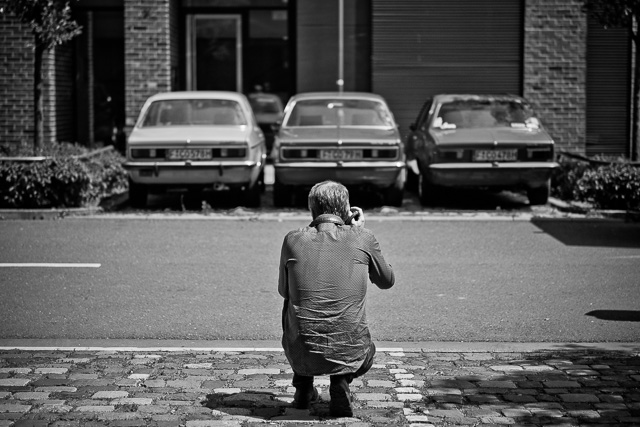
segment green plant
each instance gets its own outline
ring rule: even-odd
[[[90,179],[82,162],[73,158],[51,158],[40,162],[21,163],[16,162],[8,163],[3,162],[0,168],[0,207],[20,208],[77,207],[81,206],[83,201],[83,195],[89,187]]]
[[[592,169],[585,170],[583,174],[576,182],[575,195],[578,200],[589,202],[600,208],[609,209],[636,209],[640,208],[640,169],[627,163],[616,163],[610,165],[602,166]]]
[[[83,158],[77,158],[88,153],[86,147],[64,143],[59,144],[51,144],[39,150],[37,154],[47,157],[44,161],[8,161],[0,162],[0,208],[46,208],[79,207],[96,204],[104,197],[124,191],[127,187],[127,174],[123,167],[124,158],[115,151],[106,151],[94,156]],[[17,150],[18,157],[31,154],[28,148],[24,147],[25,151]]]
[[[589,162],[582,160],[574,159],[562,156],[558,160],[559,166],[553,173],[551,185],[551,194],[556,197],[562,200],[575,200],[575,196],[574,192],[578,181],[582,176],[591,166]]]
[[[85,197],[87,201],[92,204],[99,202],[102,198],[125,191],[128,187],[128,176],[127,172],[122,166],[124,159],[122,155],[115,151],[104,152],[99,156],[88,158],[85,162],[88,172],[91,178],[90,186]]]

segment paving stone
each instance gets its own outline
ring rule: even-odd
[[[27,378],[8,378],[4,379],[0,379],[0,387],[18,387],[25,386],[30,383],[31,380]]]
[[[392,396],[388,394],[380,393],[355,393],[356,398],[357,400],[370,401],[388,401],[393,400]]]
[[[68,372],[68,368],[54,368],[44,367],[42,368],[37,368],[36,367],[35,372],[41,374],[63,374]]]
[[[0,413],[25,413],[29,411],[32,407],[31,405],[27,405],[15,403],[0,403]]]
[[[92,406],[80,406],[76,408],[76,411],[81,412],[110,412],[115,410],[115,407],[111,405],[94,405]]]
[[[113,399],[126,397],[128,396],[128,392],[124,391],[100,391],[91,396],[92,399]]]
[[[20,400],[44,400],[49,398],[50,393],[48,392],[17,392],[19,393],[14,393],[12,397],[15,399]]]
[[[596,403],[600,401],[597,396],[590,394],[583,394],[576,393],[572,394],[563,394],[559,396],[564,402],[575,403],[587,402]]]
[[[237,371],[239,375],[258,375],[262,374],[267,375],[274,375],[279,374],[281,373],[280,369],[241,369]]]

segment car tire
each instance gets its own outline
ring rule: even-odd
[[[261,186],[259,182],[256,182],[253,186],[245,189],[243,194],[244,198],[244,204],[248,207],[260,207],[261,201]]]
[[[527,194],[529,201],[530,205],[547,205],[550,194],[550,180],[547,180],[546,184],[541,187],[530,188],[527,190]]]
[[[145,186],[141,184],[137,184],[130,180],[129,181],[129,203],[131,207],[136,208],[145,208],[147,203],[148,194],[148,190]]]
[[[402,187],[398,188],[397,184],[392,186],[386,189],[384,193],[384,203],[389,206],[400,207],[402,206],[404,195],[404,191]]]
[[[421,173],[418,178],[418,193],[420,202],[424,206],[430,206],[434,205],[439,193],[437,186],[429,182],[429,180]]]
[[[275,207],[288,207],[291,203],[291,195],[290,188],[287,186],[282,184],[275,179],[273,186],[273,201]]]

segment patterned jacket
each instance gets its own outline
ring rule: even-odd
[[[367,286],[370,280],[383,290],[394,286],[395,278],[392,268],[384,259],[379,244],[371,231],[362,227],[346,225],[339,217],[332,215],[321,215],[309,226],[289,232],[283,242],[279,270],[279,293],[285,299],[282,316],[283,337],[282,344],[290,364],[296,374],[309,376],[354,373],[362,365],[370,348],[371,338],[367,323],[365,306]]]

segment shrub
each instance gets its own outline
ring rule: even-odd
[[[640,168],[636,167],[627,163],[618,163],[586,170],[583,174],[577,181],[575,191],[576,199],[592,203],[597,207],[607,209],[636,209],[640,208]]]
[[[559,167],[555,171],[552,177],[551,188],[551,193],[553,196],[563,200],[575,200],[576,196],[574,193],[578,181],[582,176],[591,166],[589,162],[584,160],[580,160],[562,156],[558,159]]]
[[[104,152],[99,155],[82,159],[76,156],[89,153],[85,147],[69,144],[51,144],[36,154],[47,156],[46,160],[29,162],[21,161],[12,162],[6,161],[0,162],[0,208],[46,208],[79,207],[94,204],[104,197],[125,190],[127,185],[126,172],[122,167],[123,157],[115,151]],[[22,152],[18,150],[17,155],[33,156],[32,150]]]

